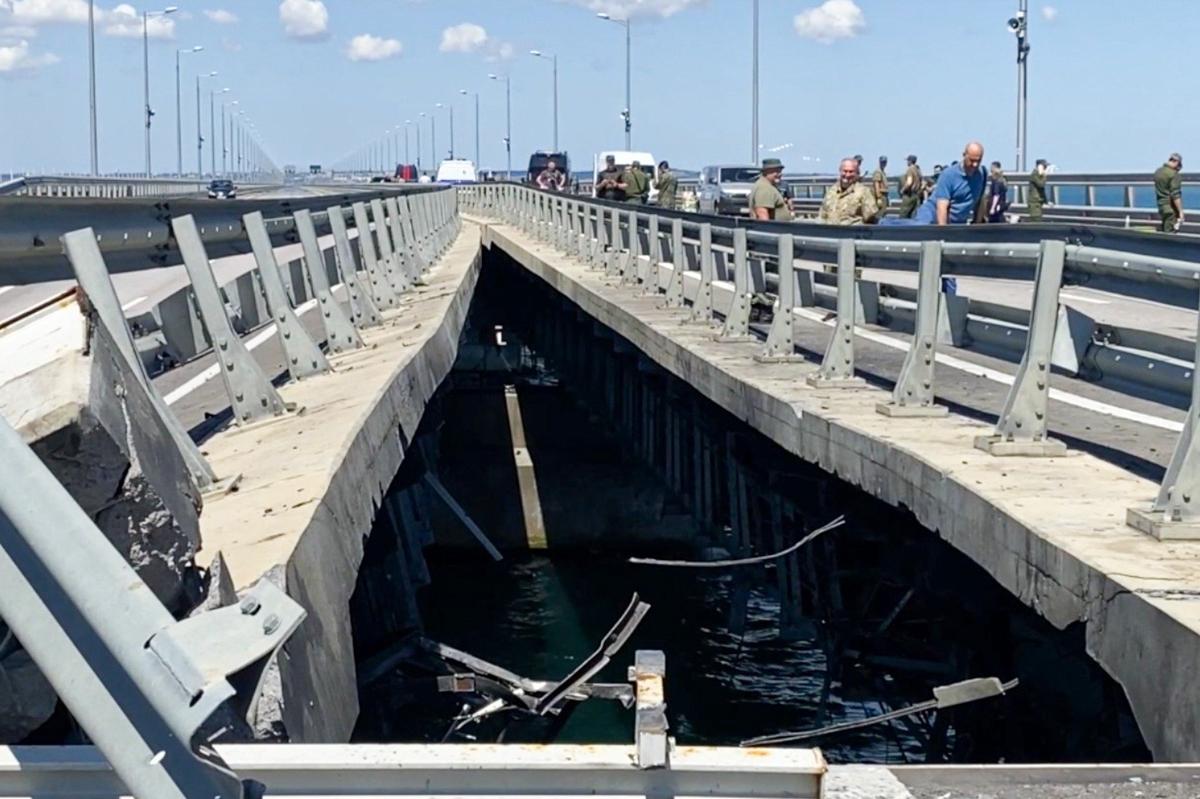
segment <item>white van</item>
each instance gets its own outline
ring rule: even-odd
[[[605,168],[607,157],[613,155],[617,168],[623,169],[634,161],[638,161],[643,172],[648,175],[650,182],[650,191],[649,200],[652,204],[657,201],[658,192],[654,185],[657,177],[657,162],[651,153],[647,152],[625,151],[605,151],[595,155],[592,188],[592,197],[596,196],[596,185],[599,173]]]
[[[448,159],[442,161],[438,167],[435,180],[436,183],[452,184],[477,183],[477,175],[475,165],[468,159]]]

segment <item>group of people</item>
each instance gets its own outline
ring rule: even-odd
[[[658,206],[675,209],[678,195],[678,179],[671,170],[668,161],[659,162],[657,174],[653,178],[644,170],[638,159],[623,168],[617,167],[614,155],[607,155],[605,169],[598,173],[595,187],[598,198],[623,202],[648,203],[652,183],[658,194]],[[559,169],[555,161],[551,160],[535,180],[537,187],[551,191],[565,191],[568,185],[565,173]]]

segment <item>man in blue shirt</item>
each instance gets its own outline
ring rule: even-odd
[[[978,142],[971,142],[965,148],[960,162],[943,170],[931,196],[918,210],[913,221],[917,224],[967,224],[974,220],[984,190],[986,176],[981,167],[984,155],[984,147]]]

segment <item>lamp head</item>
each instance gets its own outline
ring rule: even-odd
[[[160,12],[164,15],[174,13],[178,11],[178,7],[174,6],[169,6],[164,9]]]

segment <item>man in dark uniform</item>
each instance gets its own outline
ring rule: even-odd
[[[1182,203],[1180,170],[1182,166],[1181,154],[1173,153],[1164,165],[1154,173],[1154,183],[1157,207],[1162,220],[1161,231],[1169,233],[1178,232],[1184,220],[1184,214]]]
[[[1043,218],[1043,209],[1047,199],[1046,182],[1048,163],[1045,159],[1038,159],[1035,164],[1035,168],[1029,179],[1027,205],[1027,217],[1030,222],[1041,222]]]
[[[626,184],[623,172],[616,165],[614,156],[609,154],[606,158],[606,168],[597,174],[595,189],[597,198],[621,202],[626,199]]]

